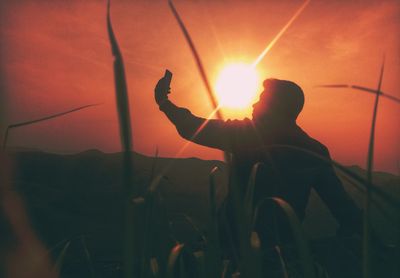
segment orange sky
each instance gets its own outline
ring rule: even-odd
[[[10,146],[24,146],[59,152],[79,151],[96,148],[107,152],[118,151],[120,147],[115,103],[111,53],[106,30],[106,1],[3,1],[0,5],[0,61],[2,93],[6,123],[13,123],[47,115],[82,105],[101,102],[102,106],[92,108],[37,125],[13,130],[9,140]],[[328,146],[334,159],[345,164],[365,165],[374,97],[364,92],[315,88],[317,84],[336,83],[347,83],[370,87],[376,87],[383,53],[386,52],[386,66],[382,90],[400,98],[400,35],[400,1],[312,1],[257,67],[265,78],[272,77],[295,81],[305,90],[306,104],[299,121],[304,130]],[[188,107],[195,114],[206,117],[212,110],[190,51],[165,1],[122,1],[112,0],[112,18],[116,35],[124,57],[129,92],[135,150],[151,156],[159,146],[161,156],[174,156],[185,142],[153,102],[153,87],[167,67],[174,73],[171,98],[178,105]],[[301,5],[303,1],[174,1],[187,26],[201,55],[209,77],[213,83],[222,64],[232,60],[253,62],[257,57]],[[399,173],[400,106],[382,98],[378,110],[375,169]],[[207,159],[222,158],[220,152],[192,144],[183,152],[182,157],[196,156]]]

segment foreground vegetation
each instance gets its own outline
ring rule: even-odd
[[[234,265],[231,260],[225,260],[218,233],[217,216],[217,189],[222,187],[217,176],[222,167],[212,168],[201,178],[208,180],[207,224],[200,229],[193,218],[186,216],[182,217],[198,235],[199,241],[178,240],[171,227],[172,220],[165,207],[161,185],[165,182],[167,172],[151,170],[145,180],[139,180],[139,171],[132,154],[133,148],[128,96],[123,60],[112,27],[110,15],[110,8],[108,4],[107,26],[114,62],[115,89],[121,141],[123,149],[119,171],[121,190],[117,194],[120,205],[112,206],[104,205],[104,215],[108,215],[112,210],[117,216],[116,224],[120,232],[118,242],[122,250],[110,266],[115,270],[112,275],[120,275],[122,271],[125,277],[275,277],[327,277],[326,268],[313,255],[310,245],[298,220],[292,209],[284,200],[277,198],[267,198],[261,205],[273,206],[286,220],[293,239],[290,246],[275,245],[272,251],[277,259],[271,264],[266,263],[269,258],[267,252],[260,247],[259,237],[252,227],[256,217],[263,217],[257,214],[260,204],[254,204],[253,199],[254,189],[256,185],[255,178],[260,165],[254,165],[252,174],[248,182],[246,195],[243,199],[238,196],[238,184],[233,177],[236,170],[229,162],[229,154],[225,154],[229,189],[233,194],[239,234],[239,251],[242,255]],[[355,252],[354,269],[360,268],[361,263],[359,258],[363,259],[363,272],[365,277],[370,277],[374,271],[369,268],[375,264],[370,260],[378,251],[371,246],[369,234],[370,228],[371,208],[375,198],[382,200],[374,205],[398,228],[399,199],[374,184],[372,178],[375,123],[384,67],[382,66],[378,89],[373,91],[376,97],[372,121],[366,178],[355,173],[338,163],[331,161],[342,176],[349,180],[349,184],[365,192],[365,219],[363,249],[362,255]],[[84,233],[78,233],[53,244],[48,252],[52,253],[55,261],[55,275],[67,276],[68,272],[64,270],[63,266],[71,248],[79,248],[78,252],[84,259],[87,275],[94,277],[101,276],[88,246],[88,236]],[[171,1],[168,2],[190,46],[214,108],[217,108],[210,85],[198,54],[184,24]],[[75,197],[72,190],[72,196],[66,196],[64,192],[52,192],[71,199],[65,210],[75,210]],[[326,249],[333,246],[331,242],[345,242],[350,239],[340,239],[336,238],[331,241],[323,242],[318,245]],[[155,156],[151,169],[156,169],[160,159]],[[26,121],[23,125],[37,123],[38,121]],[[395,270],[389,268],[388,273],[395,275]],[[90,199],[94,191],[89,191],[87,198]],[[39,121],[49,119],[54,117],[45,117]],[[9,125],[13,128],[23,126]],[[57,174],[54,179],[60,178]],[[395,243],[399,246],[397,238]]]

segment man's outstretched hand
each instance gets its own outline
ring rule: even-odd
[[[167,86],[167,81],[165,77],[164,77],[160,79],[157,84],[154,91],[155,93],[155,99],[156,103],[160,106],[162,104],[167,100],[168,100],[168,94],[170,93],[170,89],[168,85]]]

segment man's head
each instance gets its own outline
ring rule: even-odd
[[[253,120],[257,120],[265,118],[272,118],[278,120],[291,121],[295,122],[304,105],[304,94],[301,88],[293,82],[284,80],[274,79],[266,79],[263,84],[264,90],[261,94],[258,102],[253,105]]]

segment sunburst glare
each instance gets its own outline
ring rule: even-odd
[[[229,108],[242,109],[247,108],[254,100],[256,96],[259,85],[259,75],[256,69],[250,65],[242,63],[235,63],[233,64],[229,64],[224,67],[219,74],[216,80],[215,89],[220,106]]]

